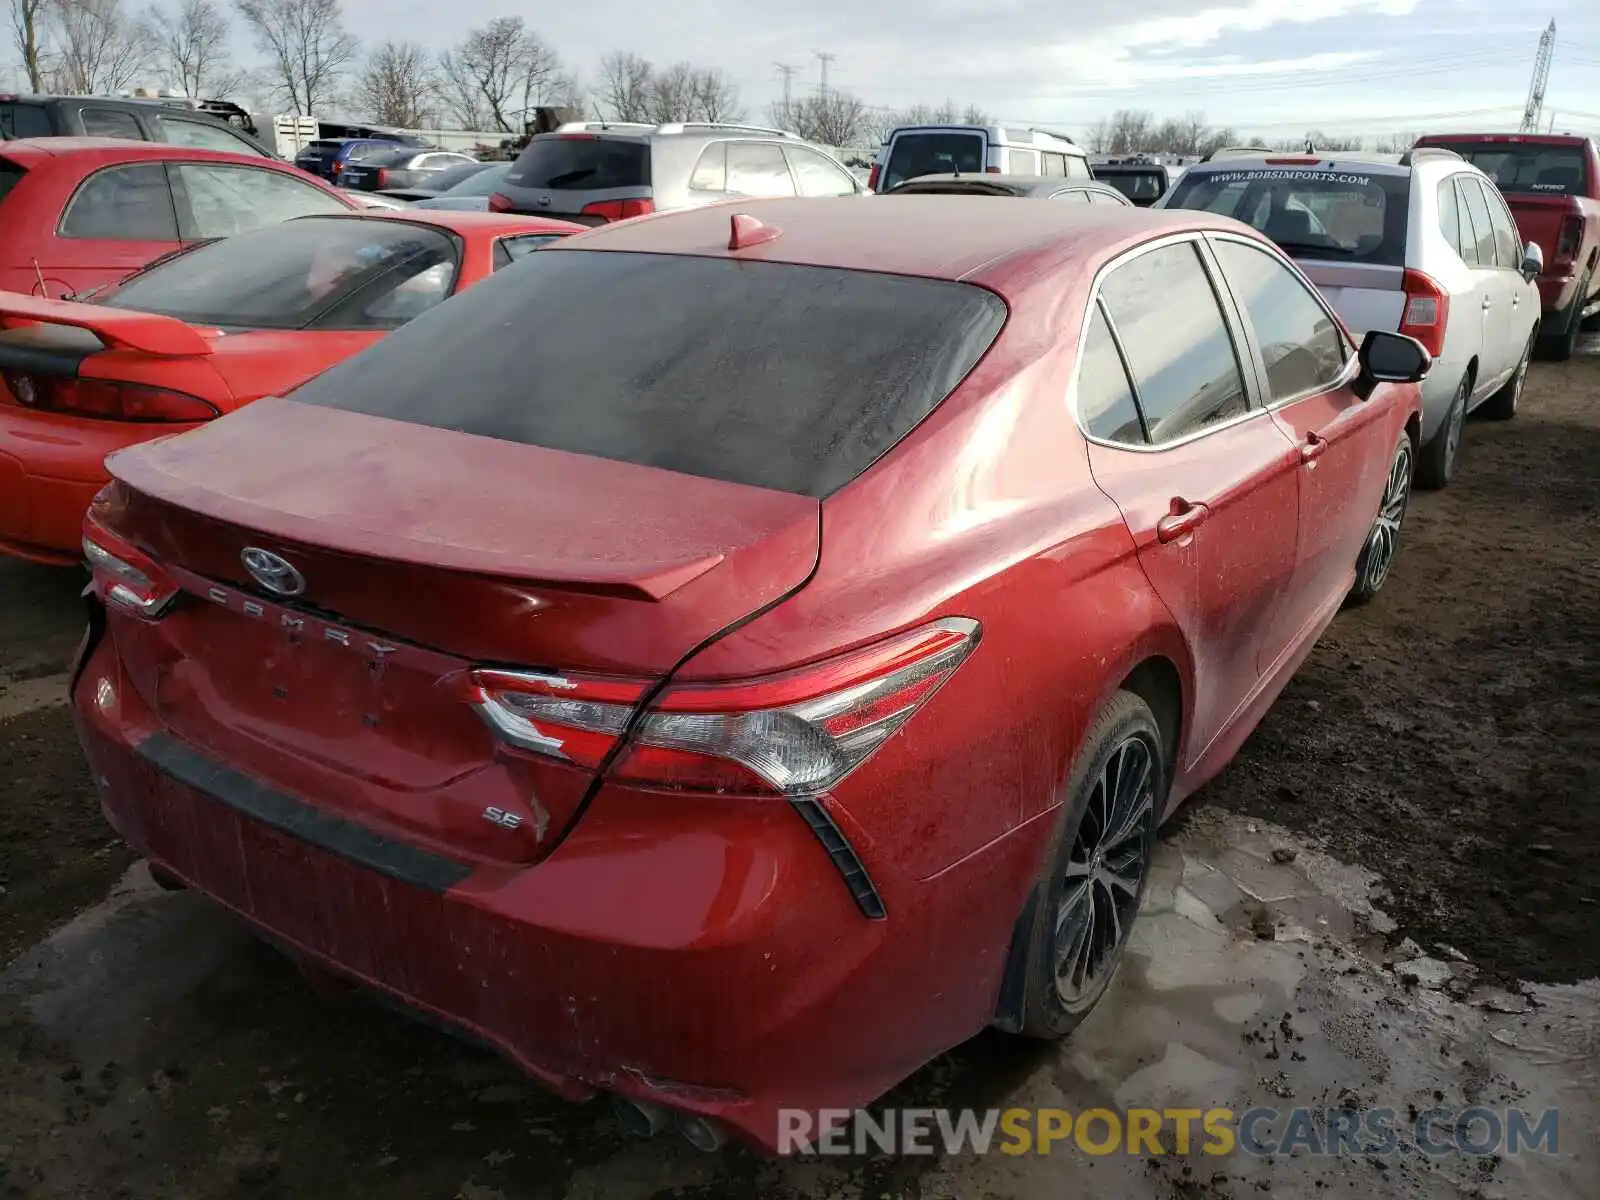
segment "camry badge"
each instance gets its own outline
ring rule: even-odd
[[[250,546],[243,549],[240,556],[242,564],[251,577],[265,589],[281,596],[298,596],[305,590],[305,579],[291,563],[276,553],[257,547]]]

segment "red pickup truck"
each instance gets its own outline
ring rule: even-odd
[[[1461,155],[1494,180],[1511,210],[1523,239],[1539,245],[1545,265],[1537,280],[1542,300],[1541,347],[1546,357],[1562,361],[1572,356],[1580,330],[1600,330],[1600,156],[1593,138],[1568,135],[1463,133],[1425,136],[1416,145],[1447,148]]]

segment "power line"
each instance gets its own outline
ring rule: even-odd
[[[776,63],[776,67],[782,79],[782,102],[785,119],[788,119],[788,114],[792,112],[792,81],[796,71],[795,67],[782,63]]]
[[[828,75],[830,63],[837,58],[836,54],[829,52],[814,52],[813,53],[820,63],[820,74],[819,91],[825,98],[828,90]]]

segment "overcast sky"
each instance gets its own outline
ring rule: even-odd
[[[596,79],[599,56],[612,49],[631,49],[660,64],[682,59],[721,67],[735,78],[753,116],[779,91],[778,62],[796,67],[795,87],[815,87],[821,66],[813,52],[831,52],[830,85],[851,90],[871,105],[893,107],[944,99],[977,103],[998,119],[1060,125],[1079,132],[1115,107],[1147,108],[1162,116],[1200,108],[1212,123],[1280,137],[1313,128],[1375,134],[1422,128],[1515,127],[1525,100],[1539,34],[1553,16],[1559,29],[1545,108],[1560,129],[1600,133],[1600,4],[1593,0],[1552,0],[1530,7],[1480,0],[1216,0],[1092,0],[677,0],[597,0],[527,9],[498,0],[344,0],[349,26],[359,35],[410,38],[435,47],[450,43],[464,27],[519,11],[585,80]]]

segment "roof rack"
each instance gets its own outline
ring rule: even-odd
[[[626,130],[630,129],[649,130],[656,128],[654,124],[646,123],[615,121],[575,121],[559,124],[552,133],[599,131],[617,129]]]
[[[665,135],[679,134],[691,130],[708,130],[753,133],[799,140],[799,135],[791,131],[770,127],[734,122],[668,122],[659,124],[653,127],[653,132]]]
[[[1465,161],[1462,155],[1452,150],[1442,147],[1415,147],[1401,154],[1399,165],[1403,167],[1411,166],[1419,158],[1440,158]]]

